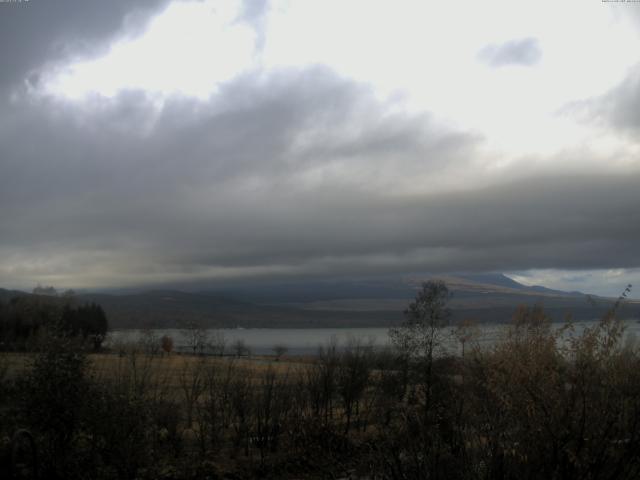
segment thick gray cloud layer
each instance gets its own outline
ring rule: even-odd
[[[164,1],[149,2],[142,10],[128,2],[68,2],[64,8],[53,2],[33,13],[19,7],[0,17],[0,39],[26,39],[12,48],[10,41],[0,41],[0,55],[7,66],[0,78],[0,275],[10,284],[45,282],[79,286],[118,286],[263,275],[326,275],[416,271],[523,270],[534,268],[587,268],[640,267],[635,240],[640,232],[638,175],[605,176],[591,172],[556,175],[550,170],[525,178],[516,175],[469,184],[458,180],[483,160],[481,135],[438,123],[429,113],[403,113],[393,101],[381,101],[367,85],[343,78],[327,67],[281,68],[268,72],[249,71],[224,84],[208,101],[170,96],[160,108],[141,91],[123,91],[113,99],[95,97],[80,104],[26,93],[21,84],[45,63],[95,53],[115,35],[134,35]],[[482,56],[491,66],[536,64],[541,54],[535,38],[484,48]],[[251,4],[242,17],[259,29],[264,5]],[[444,188],[446,180],[457,188]]]
[[[30,246],[36,251],[90,249],[151,254],[175,260],[179,269],[200,265],[248,266],[278,264],[291,265],[328,256],[384,254],[387,248],[415,248],[415,239],[407,238],[405,228],[397,229],[383,221],[400,213],[383,199],[390,193],[370,189],[370,185],[384,185],[387,173],[402,176],[446,169],[448,159],[464,157],[478,139],[436,128],[428,118],[394,114],[375,100],[367,88],[338,78],[323,68],[309,71],[285,71],[268,78],[244,77],[229,85],[209,104],[176,99],[157,114],[140,93],[130,92],[99,112],[82,112],[54,101],[44,106],[6,105],[12,114],[2,131],[0,149],[5,174],[0,181],[0,198],[4,206],[0,246]],[[149,129],[139,127],[151,117],[155,117]]]
[[[0,149],[4,173],[0,180],[0,248],[7,258],[16,255],[34,266],[14,266],[14,274],[37,272],[42,258],[61,258],[59,267],[81,278],[99,264],[106,282],[150,281],[193,275],[258,271],[262,273],[327,274],[414,270],[496,270],[500,269],[634,267],[640,264],[635,242],[639,226],[637,177],[536,178],[505,185],[445,194],[405,194],[400,190],[376,189],[391,171],[404,178],[433,172],[434,177],[473,153],[478,138],[437,128],[428,118],[391,114],[362,86],[337,78],[324,69],[286,72],[264,79],[248,76],[226,86],[224,91],[208,104],[175,100],[156,116],[149,130],[135,128],[154,114],[141,94],[129,93],[98,113],[80,111],[56,102],[27,108],[24,104],[8,106],[11,116],[4,119]],[[346,177],[314,178],[313,172],[333,165]]]

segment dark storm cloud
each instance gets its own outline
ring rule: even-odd
[[[487,45],[479,51],[478,56],[480,60],[492,67],[500,67],[512,65],[531,66],[539,62],[542,56],[542,52],[536,38],[525,38],[523,39],[512,40],[505,43]]]
[[[102,235],[102,230],[111,231],[113,226],[99,217],[105,211],[122,222],[141,223],[148,219],[147,208],[161,217],[183,210],[186,217],[202,215],[200,207],[233,217],[233,206],[251,202],[253,195],[274,195],[274,202],[278,202],[278,192],[283,188],[293,191],[302,188],[298,176],[336,161],[346,170],[355,165],[356,169],[413,168],[423,171],[442,167],[442,162],[456,151],[463,151],[476,139],[431,128],[429,118],[389,114],[383,105],[378,105],[367,88],[339,79],[326,70],[284,72],[265,79],[246,77],[226,87],[208,104],[179,100],[171,102],[159,114],[146,102],[143,94],[132,92],[122,95],[107,107],[89,105],[86,112],[52,100],[40,105],[15,104],[7,112],[6,124],[0,133],[0,148],[6,173],[0,181],[4,203],[27,214],[31,208],[36,216],[48,217],[52,199],[60,203],[59,215],[74,215],[73,204],[91,206],[88,220],[94,218],[96,224],[84,230]],[[74,224],[60,224],[59,230],[75,237]],[[25,222],[37,230],[42,223],[35,219]],[[96,200],[90,203],[81,202],[83,198]],[[113,208],[123,210],[118,214],[111,212]],[[231,197],[232,209],[226,209]]]
[[[146,0],[142,1],[118,0],[34,0],[19,3],[8,2],[0,3],[0,57],[2,64],[0,71],[0,86],[6,86],[20,82],[28,78],[32,82],[38,82],[38,74],[31,71],[45,63],[81,56],[93,56],[108,46],[108,42],[116,36],[138,34],[149,18],[168,4],[170,0]]]
[[[270,75],[247,74],[225,85],[208,103],[173,98],[159,110],[140,92],[124,92],[114,100],[95,100],[79,105],[46,98],[8,101],[0,111],[0,205],[0,270],[4,276],[34,282],[53,270],[61,278],[98,285],[125,285],[233,275],[327,275],[409,270],[452,271],[552,268],[636,267],[640,262],[634,240],[640,232],[638,177],[549,176],[450,193],[437,193],[437,179],[473,165],[481,138],[439,126],[429,115],[398,114],[393,104],[379,102],[368,87],[339,78],[329,70],[317,68],[304,70],[283,70]]]

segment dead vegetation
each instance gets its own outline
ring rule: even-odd
[[[0,418],[4,437],[23,427],[32,433],[39,452],[40,471],[47,471],[47,478],[84,478],[109,479],[274,478],[505,479],[600,479],[637,478],[640,471],[640,352],[634,342],[623,342],[623,324],[615,319],[615,311],[583,332],[573,332],[570,321],[561,331],[552,327],[542,308],[521,308],[504,337],[488,350],[467,347],[464,358],[435,356],[443,310],[415,306],[403,331],[396,332],[397,351],[378,352],[357,341],[340,350],[334,345],[325,345],[311,362],[301,362],[272,358],[240,358],[169,354],[136,346],[109,354],[88,354],[71,339],[53,334],[35,354],[6,354],[2,357]]]

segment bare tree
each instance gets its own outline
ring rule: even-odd
[[[166,353],[168,354],[172,352],[174,344],[173,341],[172,337],[171,337],[167,335],[163,335],[160,340],[162,350]]]
[[[441,328],[447,325],[450,315],[447,305],[451,295],[445,283],[441,281],[433,280],[422,284],[422,288],[417,294],[415,299],[404,312],[406,320],[400,327],[392,328],[389,333],[393,344],[402,351],[412,356],[420,356],[432,361],[435,350],[442,345]]]
[[[208,347],[213,355],[223,356],[225,352],[227,344],[227,341],[223,332],[218,329],[210,331]]]
[[[246,345],[245,341],[242,339],[238,339],[233,343],[232,347],[238,357],[245,355],[249,355],[249,349]]]
[[[182,332],[187,345],[194,355],[197,354],[203,354],[208,343],[208,332],[199,322],[193,321],[187,321],[184,325]]]
[[[423,283],[415,299],[409,306],[405,312],[405,322],[399,327],[390,329],[389,335],[392,342],[399,351],[408,373],[410,364],[415,366],[414,371],[418,377],[416,384],[422,388],[424,396],[424,406],[426,410],[430,410],[434,380],[433,365],[436,352],[443,349],[444,334],[441,328],[447,325],[450,317],[450,311],[447,305],[451,295],[445,283],[438,280],[432,280]]]
[[[276,356],[276,360],[280,360],[280,358],[288,352],[288,348],[286,345],[282,344],[275,344],[272,349],[274,352]]]
[[[340,357],[338,351],[337,339],[333,336],[329,343],[326,347],[319,346],[317,360],[306,372],[306,385],[312,410],[315,416],[324,426],[328,426],[330,420],[333,416],[333,412],[334,398],[337,393],[337,376]]]
[[[461,345],[461,355],[464,360],[465,354],[465,348],[467,343],[474,340],[478,335],[478,331],[476,326],[472,320],[465,319],[458,325],[453,332],[454,336]]]
[[[337,390],[342,400],[345,418],[345,436],[349,433],[354,415],[358,415],[360,411],[360,402],[369,383],[371,368],[371,356],[372,348],[371,344],[367,345],[356,339],[350,339],[346,347],[340,357],[337,370],[336,381]]]
[[[206,387],[206,369],[205,358],[184,357],[184,362],[179,373],[179,382],[184,398],[186,413],[186,424],[187,428],[191,428],[193,421],[193,417],[194,409],[198,403],[201,396],[205,391]]]
[[[154,356],[160,353],[161,344],[154,330],[150,328],[146,328],[142,330],[141,335],[138,341],[142,351],[147,354]]]

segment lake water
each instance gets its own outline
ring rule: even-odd
[[[332,341],[336,343],[339,349],[355,341],[378,348],[390,347],[388,328],[320,328],[298,329],[273,329],[259,328],[257,329],[225,329],[207,330],[207,340],[215,345],[223,338],[226,353],[233,353],[235,343],[242,342],[249,348],[252,354],[261,355],[273,355],[275,345],[281,345],[287,348],[287,353],[295,355],[308,355],[317,353],[319,346],[328,346]],[[174,342],[174,351],[188,351],[189,338],[183,329],[157,329],[152,331],[138,330],[117,330],[110,332],[107,345],[122,342],[136,342],[150,333],[158,340],[164,335],[170,336]],[[485,347],[494,344],[505,333],[506,325],[480,325],[475,328],[474,339],[467,343],[467,347],[474,345]],[[447,351],[451,353],[460,353],[461,345],[453,333],[453,329],[443,329],[443,336]],[[630,339],[640,338],[640,324],[636,321],[627,321],[625,335]],[[584,327],[595,324],[593,322],[579,322],[574,325],[579,333]],[[563,324],[553,324],[559,328]]]
[[[381,348],[389,345],[388,328],[341,328],[277,329],[258,328],[254,329],[225,329],[207,330],[207,341],[215,344],[220,338],[224,339],[227,353],[233,353],[235,344],[239,341],[243,342],[253,355],[269,355],[274,354],[274,346],[279,345],[286,347],[288,354],[299,355],[315,354],[321,345],[328,345],[332,342],[336,342],[339,348],[345,346],[351,341],[358,341]],[[174,350],[181,351],[188,351],[189,335],[183,329],[157,329],[152,331],[153,335],[159,338],[166,334],[174,340]],[[110,333],[109,343],[123,342],[136,342],[150,333],[143,330],[117,330]]]

